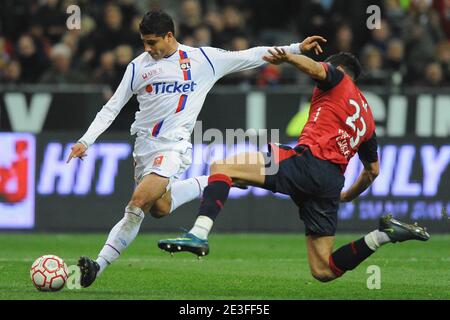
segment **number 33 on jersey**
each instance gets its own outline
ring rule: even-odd
[[[322,81],[318,81],[312,97],[309,118],[298,140],[298,144],[307,145],[315,157],[335,163],[341,166],[343,173],[349,161],[357,151],[361,159],[370,162],[378,161],[377,144],[375,132],[375,124],[371,110],[365,98],[351,78],[330,64],[322,63],[327,73],[327,78]]]

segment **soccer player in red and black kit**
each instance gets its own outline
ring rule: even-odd
[[[203,198],[194,227],[186,234],[179,238],[158,241],[159,248],[170,252],[189,251],[199,256],[208,254],[209,248],[207,237],[212,227],[213,222],[222,208],[228,196],[229,190],[233,183],[240,185],[250,185],[289,195],[299,208],[300,218],[304,221],[309,265],[313,277],[322,282],[330,281],[353,269],[384,244],[391,242],[400,242],[413,239],[425,241],[430,237],[424,228],[417,225],[410,225],[394,219],[389,215],[380,218],[379,228],[356,240],[333,251],[337,222],[339,202],[349,202],[356,198],[370,186],[379,173],[379,167],[375,129],[375,124],[371,110],[365,98],[355,83],[361,72],[361,67],[358,61],[352,54],[343,52],[331,56],[323,62],[317,62],[303,55],[293,55],[279,48],[272,48],[264,58],[268,63],[279,64],[285,62],[289,63],[308,75],[316,81],[308,120],[294,148],[271,144],[267,154],[261,152],[241,154],[212,164],[208,185],[204,191]],[[364,168],[355,183],[346,191],[341,191],[344,185],[344,173],[349,161],[357,152]],[[319,42],[327,41],[318,36],[316,40],[308,49],[322,52]],[[277,172],[273,174],[269,170],[274,163],[279,166]],[[249,159],[257,159],[250,163]]]

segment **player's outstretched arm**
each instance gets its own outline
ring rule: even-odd
[[[355,182],[348,190],[341,192],[341,202],[349,202],[354,200],[370,186],[379,174],[379,163],[378,161],[370,163],[365,161],[362,161],[364,168],[358,178]]]
[[[268,62],[277,65],[281,63],[286,62],[294,66],[311,77],[316,80],[325,80],[327,76],[325,68],[319,63],[310,58],[303,55],[297,55],[289,53],[283,48],[274,47],[268,50],[269,54],[264,56],[263,59]],[[319,50],[318,48],[314,50]]]
[[[215,78],[218,79],[228,74],[259,67],[270,61],[261,58],[267,53],[267,50],[274,47],[261,46],[239,51],[227,51],[220,49],[209,47],[200,48],[208,61],[212,66]],[[300,43],[294,43],[290,45],[280,47],[287,53],[297,55],[310,51],[314,51],[317,55],[323,52],[320,43],[326,42],[326,39],[320,36],[315,35],[307,38]]]
[[[211,47],[206,47],[200,48],[207,61],[211,66],[215,78],[219,79],[228,74],[259,67],[267,63],[268,62],[262,59],[267,52],[268,49],[274,47],[260,46],[249,48],[249,49],[238,51],[228,51]],[[291,54],[299,54],[313,50],[317,55],[323,52],[319,44],[327,41],[321,36],[313,36],[307,38],[301,43],[295,43],[280,47],[285,51]]]

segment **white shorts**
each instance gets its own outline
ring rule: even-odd
[[[141,181],[143,177],[151,173],[155,173],[161,176],[169,178],[169,184],[167,188],[168,190],[172,182],[180,178],[183,173],[188,169],[192,161],[192,144],[186,140],[177,141],[167,140],[163,138],[155,138],[145,135],[138,135],[137,134],[133,153],[135,168],[134,173],[136,185]]]

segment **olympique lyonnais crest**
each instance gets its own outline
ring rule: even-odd
[[[180,68],[184,71],[190,70],[191,69],[190,58],[183,58],[185,59],[180,59]]]

